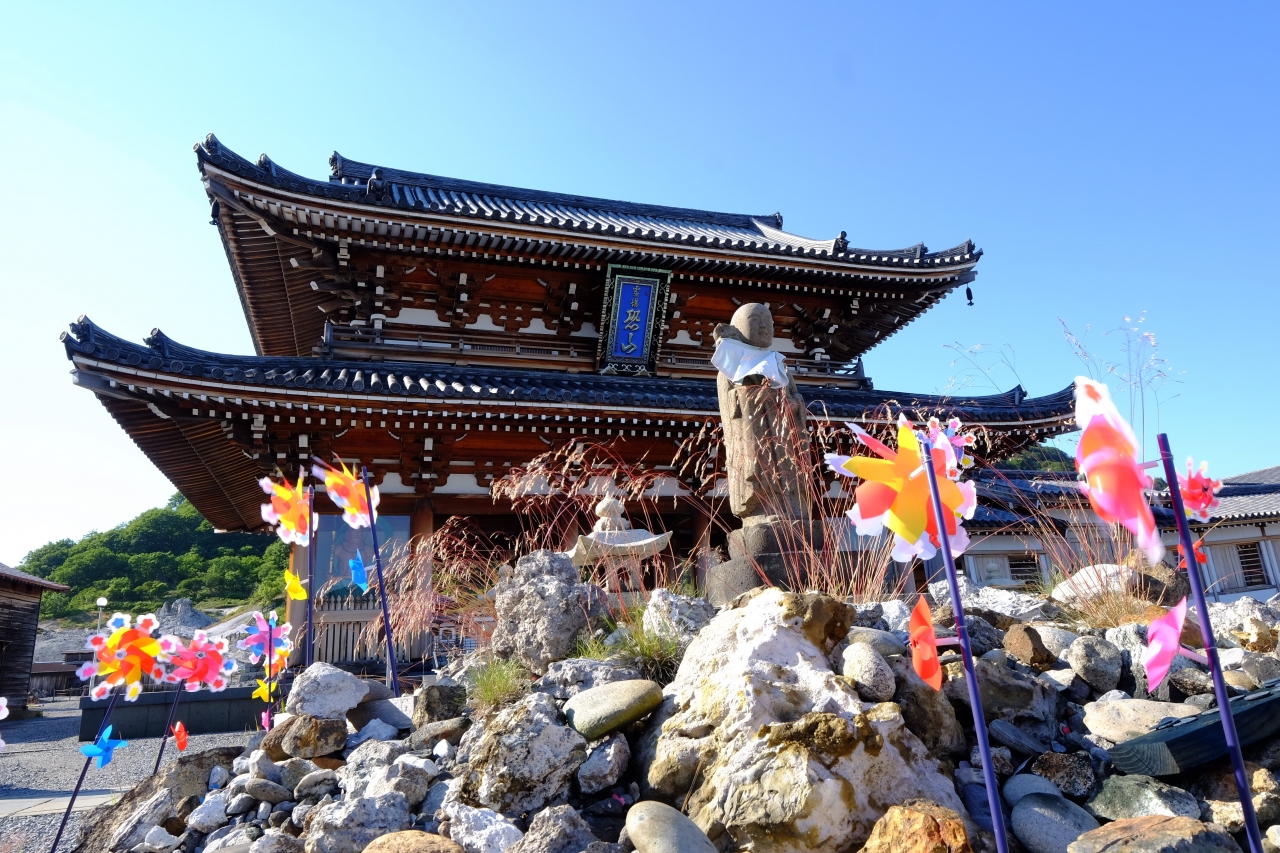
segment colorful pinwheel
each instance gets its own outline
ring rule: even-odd
[[[210,640],[205,632],[196,630],[188,646],[180,637],[167,635],[160,638],[160,653],[156,659],[172,665],[164,680],[173,683],[185,682],[185,689],[189,692],[195,692],[205,687],[214,692],[223,691],[228,685],[226,676],[235,671],[236,665],[234,659],[227,655],[228,645],[225,639]]]
[[[877,536],[886,527],[896,535],[892,558],[906,563],[915,558],[932,559],[940,543],[937,520],[934,516],[928,479],[920,457],[920,445],[911,422],[901,415],[898,422],[898,448],[895,452],[854,424],[847,424],[859,442],[882,458],[827,455],[826,462],[839,474],[864,480],[855,489],[855,506],[847,513],[860,535]],[[968,547],[968,536],[960,522],[962,518],[971,518],[976,507],[976,490],[972,483],[957,482],[960,472],[953,443],[950,437],[933,448],[931,456],[946,514],[944,520],[953,556],[961,553]]]
[[[372,499],[372,514],[362,478],[356,476],[339,458],[340,470],[327,465],[316,459],[312,470],[315,477],[324,481],[326,492],[337,506],[343,509],[343,519],[353,528],[369,527],[376,516],[376,510],[380,499],[377,487],[371,487],[370,492]]]
[[[189,742],[189,736],[187,731],[183,722],[180,721],[172,727],[172,731],[175,744],[179,751],[185,751]]]
[[[1207,461],[1201,463],[1199,471],[1193,471],[1193,459],[1187,458],[1187,477],[1179,475],[1178,484],[1184,507],[1189,517],[1203,522],[1209,521],[1213,511],[1220,506],[1220,501],[1216,496],[1223,486],[1222,481],[1210,478],[1207,473],[1208,465]]]
[[[349,560],[349,566],[351,571],[352,583],[360,588],[362,592],[367,592],[369,585],[366,567],[363,562],[362,556],[357,548],[355,559]]]
[[[287,638],[292,626],[287,622],[277,628],[277,614],[272,610],[266,618],[259,612],[254,612],[250,623],[246,624],[247,637],[237,643],[237,647],[249,651],[251,662],[255,664],[271,653],[273,669],[282,658],[286,658],[292,648],[292,642]],[[270,650],[268,646],[268,636],[270,636]]]
[[[1148,689],[1154,691],[1167,675],[1175,657],[1181,655],[1204,664],[1208,664],[1208,658],[1181,645],[1181,638],[1187,612],[1187,601],[1185,597],[1164,615],[1152,619],[1147,628],[1147,646],[1142,655],[1142,662],[1147,675]]]
[[[7,705],[7,697],[0,696],[0,720],[7,718],[9,715],[9,711]],[[0,751],[3,751],[6,745],[2,738],[0,741]]]
[[[80,751],[88,758],[97,760],[97,767],[101,769],[112,760],[114,750],[128,746],[127,741],[110,739],[113,726],[107,725],[94,743],[81,746]]]
[[[306,600],[308,596],[306,590],[302,585],[298,576],[293,573],[288,569],[284,570],[287,594],[291,599],[298,600]]]
[[[87,662],[76,671],[82,681],[96,676],[103,679],[91,690],[91,697],[96,700],[104,699],[113,688],[126,685],[125,701],[136,701],[142,690],[142,677],[146,675],[158,682],[165,680],[165,673],[157,658],[161,652],[161,646],[152,633],[159,627],[154,613],[139,616],[135,625],[131,627],[131,616],[123,613],[115,613],[107,624],[108,631],[94,634],[89,639],[86,647],[95,652],[95,660]]]
[[[1153,485],[1138,458],[1138,443],[1129,425],[1118,412],[1105,385],[1083,377],[1077,377],[1075,422],[1082,430],[1076,454],[1076,467],[1086,477],[1083,486],[1097,515],[1110,524],[1121,524],[1132,532],[1152,565],[1160,561],[1165,551],[1144,491]]]
[[[278,484],[266,476],[258,482],[264,492],[270,496],[270,502],[261,506],[262,519],[274,526],[277,533],[285,543],[307,545],[311,532],[309,503],[300,478],[296,485],[291,485],[287,478],[281,477],[284,483]]]
[[[256,679],[258,686],[250,697],[254,699],[259,699],[269,704],[273,702],[276,685],[274,681],[265,681],[261,679]]]
[[[913,667],[919,677],[935,690],[940,690],[942,683],[941,668],[937,651],[937,640],[929,607],[925,599],[921,596],[912,612],[909,623],[910,639],[909,644],[911,649]]]
[[[265,710],[261,713],[260,717],[262,724],[264,730],[270,730],[271,726],[271,717],[270,712]]]

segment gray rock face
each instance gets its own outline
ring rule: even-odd
[[[843,654],[843,663],[842,674],[853,682],[860,698],[872,702],[884,702],[892,700],[896,689],[894,673],[881,655],[869,644],[859,642],[848,645]]]
[[[656,682],[641,679],[610,683],[582,691],[566,702],[564,713],[570,725],[585,738],[593,740],[622,728],[648,715],[661,705],[663,700],[662,687]]]
[[[1120,680],[1123,662],[1120,650],[1116,646],[1104,639],[1091,636],[1085,636],[1077,638],[1066,651],[1065,657],[1074,672],[1092,688],[1099,693],[1105,693],[1116,688]]]
[[[1057,658],[1044,644],[1035,628],[1029,625],[1019,624],[1010,627],[1003,638],[1003,647],[1025,664],[1039,670],[1048,669]]]
[[[498,583],[495,604],[497,621],[491,641],[492,652],[500,658],[517,660],[536,675],[544,674],[551,663],[570,657],[580,632],[587,628],[591,601],[586,585],[580,583],[578,571],[567,556],[549,551],[538,551],[521,558],[507,578]]]
[[[1053,782],[1041,776],[1028,773],[1022,773],[1010,777],[1003,787],[1003,796],[1006,803],[1012,806],[1025,796],[1035,793],[1061,797],[1061,792]]]
[[[368,691],[368,686],[357,677],[325,662],[317,662],[308,667],[294,681],[287,699],[286,710],[292,714],[308,714],[318,718],[344,719],[347,712],[358,705]]]
[[[593,749],[578,771],[579,786],[583,794],[589,795],[603,791],[617,783],[629,764],[631,753],[626,737],[622,735],[616,735]]]
[[[407,752],[407,747],[403,742],[369,741],[360,746],[348,756],[346,764],[336,772],[350,797],[361,797],[374,771],[378,768],[392,764],[399,757]]]
[[[194,632],[208,627],[214,623],[214,619],[196,608],[190,598],[181,598],[163,605],[155,614],[159,623],[161,634],[173,634],[186,638],[192,637]]]
[[[1053,625],[1043,624],[1035,624],[1034,627],[1042,642],[1051,654],[1060,658],[1066,650],[1078,637],[1076,633]]]
[[[294,789],[294,796],[298,801],[311,797],[319,798],[325,794],[330,793],[337,787],[338,777],[334,771],[326,769],[319,769],[308,774],[298,781]]]
[[[347,713],[346,718],[357,731],[361,731],[375,719],[390,727],[393,731],[406,730],[412,728],[412,719],[391,699],[378,699],[371,701],[365,701]]]
[[[896,689],[893,699],[900,707],[906,726],[934,756],[941,757],[963,755],[967,749],[965,733],[951,703],[943,693],[935,690],[918,677],[907,657],[894,657],[888,661],[895,674]]]
[[[1041,680],[983,660],[977,660],[975,664],[984,715],[988,723],[998,718],[1004,719],[1033,734],[1038,739],[1047,740],[1055,736],[1064,701],[1058,692]],[[964,668],[959,662],[945,664],[946,680],[943,685],[943,691],[950,700],[967,711],[969,699]]]
[[[415,728],[420,728],[432,723],[458,718],[463,715],[467,699],[465,686],[432,684],[425,686],[415,694],[412,723]]]
[[[1262,684],[1267,681],[1280,677],[1280,661],[1269,655],[1249,652],[1245,652],[1240,668],[1257,684]],[[1216,622],[1214,626],[1216,632],[1217,628]]]
[[[468,853],[503,853],[522,838],[523,834],[517,827],[501,815],[489,809],[475,808],[456,802],[443,806],[450,821],[450,838]]]
[[[665,690],[666,699],[642,738],[637,757],[646,791],[653,797],[687,802],[689,816],[698,827],[718,826],[740,846],[769,835],[771,853],[840,853],[865,841],[884,808],[874,805],[922,797],[949,808],[961,808],[953,787],[917,738],[906,728],[897,704],[864,705],[848,681],[831,671],[830,652],[848,633],[848,606],[823,595],[790,593],[770,587],[749,593],[717,616],[691,643],[674,681]]]
[[[294,758],[286,760],[278,765],[279,771],[279,783],[289,790],[295,790],[302,779],[320,769],[315,763],[307,759]]]
[[[1024,621],[1033,621],[1048,617],[1053,606],[1039,597],[1010,590],[1005,590],[990,586],[979,587],[963,576],[958,578],[962,604],[965,609],[982,609],[994,611]],[[948,584],[945,580],[929,584],[929,593],[940,607],[950,603],[950,594]]]
[[[373,718],[355,734],[349,735],[346,741],[347,749],[355,747],[367,741],[375,740],[380,741],[387,741],[396,740],[398,733],[398,729],[378,718]]]
[[[409,809],[404,797],[400,793],[392,792],[373,797],[356,797],[318,807],[312,819],[306,842],[306,853],[360,853],[376,838],[382,835],[407,829],[411,824]]]
[[[589,844],[599,841],[581,816],[567,804],[547,809],[537,814],[530,823],[527,831],[522,839],[507,849],[507,853],[582,853]]]
[[[872,628],[853,626],[849,631],[847,637],[849,644],[863,643],[870,646],[882,656],[887,657],[898,655],[908,655],[910,650],[907,644],[903,642],[893,633]]]
[[[716,609],[705,599],[680,595],[663,588],[658,588],[652,592],[643,616],[643,627],[647,633],[664,634],[674,637],[685,647],[693,638],[716,614]]]
[[[385,793],[398,792],[404,797],[410,810],[415,812],[426,797],[435,774],[429,772],[415,765],[398,761],[391,764],[378,767],[369,774],[364,793],[366,797],[377,797]]]
[[[1148,775],[1111,776],[1104,780],[1095,794],[1085,803],[1084,808],[1096,817],[1106,820],[1116,820],[1153,815],[1200,819],[1201,809],[1194,796],[1184,790],[1161,782]]]
[[[232,827],[225,827],[216,833],[217,837],[210,836],[206,840],[205,853],[217,853],[217,851],[238,851],[262,837],[263,831],[258,827],[251,824],[243,824]]]
[[[626,833],[638,853],[717,853],[717,849],[695,823],[676,809],[656,801],[645,801],[633,805],[627,813]]]
[[[265,779],[255,777],[250,779],[245,787],[245,792],[257,800],[275,804],[291,799],[293,793],[278,783]]]
[[[623,681],[642,679],[644,675],[639,669],[617,661],[580,658],[571,658],[550,664],[545,674],[533,686],[534,691],[546,693],[556,699],[567,700],[585,690],[605,684]]]
[[[269,831],[251,845],[248,853],[305,853],[305,844],[301,839],[285,833],[276,831]]]
[[[226,790],[219,790],[210,793],[201,804],[188,816],[187,826],[199,832],[208,833],[228,823],[227,809],[228,797]]]
[[[488,808],[510,816],[534,811],[566,795],[569,782],[586,758],[586,738],[558,721],[559,714],[553,700],[545,694],[533,693],[501,712],[487,725],[485,733],[471,751],[470,762],[459,789],[460,798],[466,804]]]
[[[1033,793],[1022,797],[1013,808],[1011,826],[1013,833],[1031,853],[1067,853],[1069,846],[1082,834],[1099,828],[1099,822],[1077,805],[1060,797]]]
[[[113,851],[127,851],[145,840],[151,828],[163,823],[174,811],[176,802],[171,791],[164,789],[154,794],[135,808],[133,812],[118,828],[111,839],[109,849]]]

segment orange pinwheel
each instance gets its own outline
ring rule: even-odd
[[[353,528],[369,527],[372,519],[376,516],[376,510],[380,499],[377,487],[370,487],[372,498],[372,514],[367,497],[363,480],[357,476],[339,459],[340,470],[327,465],[317,459],[313,467],[314,476],[324,481],[326,492],[337,506],[343,509],[343,519]]]
[[[154,614],[140,615],[134,625],[130,615],[116,612],[107,623],[107,631],[91,635],[86,646],[94,652],[94,660],[85,663],[76,672],[83,681],[97,676],[102,679],[93,688],[90,695],[95,701],[104,698],[116,687],[125,686],[125,701],[136,701],[142,690],[143,674],[158,682],[166,679],[164,669],[157,659],[161,654],[160,642],[153,635],[159,624]]]
[[[1111,400],[1107,386],[1084,377],[1077,377],[1075,421],[1082,430],[1076,454],[1076,467],[1086,478],[1084,488],[1097,515],[1109,524],[1121,524],[1132,533],[1152,565],[1159,563],[1165,551],[1144,491],[1153,485],[1138,459],[1138,445],[1136,437]]]
[[[838,473],[863,480],[855,489],[855,506],[847,513],[860,535],[877,535],[886,527],[895,534],[894,559],[905,563],[914,558],[931,559],[940,545],[937,520],[934,515],[928,478],[920,457],[920,444],[910,421],[900,415],[898,426],[898,447],[896,452],[868,434],[855,424],[848,424],[858,441],[881,458],[827,456],[827,463]],[[951,479],[960,475],[952,442],[944,440],[934,445],[931,456],[945,513],[944,518],[953,556],[962,553],[968,545],[968,537],[958,520],[972,517],[976,504],[976,491],[972,483],[961,483]]]
[[[926,600],[921,596],[912,612],[909,623],[910,641],[913,668],[922,680],[936,690],[940,690],[942,685],[941,668],[937,651],[938,643],[932,621],[931,612]]]
[[[1195,558],[1196,564],[1207,564],[1209,558],[1202,552],[1203,538],[1193,543],[1193,551]],[[1183,546],[1179,543],[1177,550],[1179,557],[1179,569],[1187,570],[1187,562]]]
[[[1212,511],[1218,508],[1221,502],[1216,496],[1223,486],[1223,481],[1213,479],[1207,475],[1208,463],[1202,462],[1198,471],[1193,470],[1193,459],[1187,458],[1187,476],[1178,475],[1178,485],[1188,517],[1201,521],[1209,521],[1212,516]]]
[[[183,722],[179,721],[172,729],[175,744],[180,751],[185,751],[188,745],[189,739],[188,733]]]
[[[270,496],[270,502],[261,506],[261,513],[264,520],[275,527],[277,533],[284,542],[304,545],[308,544],[310,533],[310,515],[307,497],[303,489],[301,478],[296,485],[291,485],[287,479],[282,477],[282,483],[278,484],[265,476],[259,483],[264,492]]]

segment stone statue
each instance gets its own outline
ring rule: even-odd
[[[721,371],[717,376],[718,399],[722,422],[731,511],[742,519],[766,514],[792,518],[807,517],[808,497],[795,463],[795,453],[786,450],[796,446],[797,436],[805,433],[806,409],[793,378],[786,374],[785,395],[762,393],[758,386],[768,381],[762,373],[749,373],[737,382]],[[774,322],[768,307],[758,303],[747,303],[738,308],[728,324],[719,324],[712,333],[718,345],[726,338],[760,350],[768,350],[774,338]]]
[[[718,324],[713,333],[718,348],[712,362],[718,367],[717,385],[731,511],[743,521],[743,527],[728,534],[729,560],[707,570],[707,593],[713,603],[722,604],[763,583],[762,575],[776,585],[789,586],[800,580],[792,576],[804,561],[791,558],[797,550],[820,548],[823,537],[822,521],[812,522],[808,437],[804,402],[779,353],[770,351],[774,330],[773,316],[765,305],[750,302],[739,307],[728,324]],[[757,387],[767,382],[772,388]]]

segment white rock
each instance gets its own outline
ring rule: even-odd
[[[887,702],[893,699],[896,687],[894,673],[880,654],[870,645],[863,643],[852,643],[844,649],[842,674],[853,682],[860,697],[868,702]]]
[[[232,766],[232,775],[237,776],[248,774],[251,766],[249,754],[237,756],[233,761]]]
[[[881,603],[882,611],[882,618],[887,625],[889,632],[907,630],[912,609],[905,601],[896,599]]]
[[[255,750],[250,755],[250,763],[249,772],[252,777],[265,779],[277,783],[281,783],[282,779],[280,770],[277,766],[265,752],[260,750]]]
[[[614,785],[625,771],[629,763],[631,754],[628,742],[624,735],[618,734],[593,749],[586,760],[578,770],[578,781],[582,793],[588,795],[601,792]]]
[[[1105,702],[1091,702],[1084,706],[1084,723],[1091,733],[1116,743],[1120,743],[1140,736],[1151,730],[1165,717],[1187,718],[1197,716],[1200,712],[1199,708],[1181,703],[1171,703],[1138,699],[1118,699]]]
[[[253,842],[249,849],[248,853],[304,853],[305,849],[303,840],[276,830],[268,830],[265,834]]]
[[[188,827],[207,834],[229,822],[226,811],[228,793],[224,790],[217,790],[208,794],[203,802],[188,816],[187,823]]]
[[[468,853],[501,853],[521,839],[524,835],[516,826],[495,811],[470,807],[459,803],[445,803],[444,810],[450,821],[450,838]]]
[[[230,774],[224,766],[220,765],[215,765],[210,772],[208,787],[212,790],[224,787],[230,779]]]
[[[181,840],[159,826],[155,826],[146,834],[143,844],[149,849],[147,853],[168,853],[178,846]]]
[[[642,623],[646,633],[665,634],[675,638],[686,646],[693,638],[716,614],[716,608],[704,599],[680,595],[659,587],[652,592],[643,616]]]
[[[397,740],[398,731],[395,727],[377,718],[373,718],[358,732],[348,737],[346,747],[349,752],[364,742],[372,740],[383,741]]]
[[[132,814],[118,826],[109,843],[110,850],[127,850],[143,841],[150,829],[161,823],[172,814],[177,804],[170,789],[162,789],[135,808]]]
[[[404,796],[396,791],[373,797],[350,798],[318,807],[307,835],[306,848],[309,853],[359,853],[379,836],[408,829],[411,824],[409,808]]]
[[[404,754],[395,759],[395,764],[405,764],[419,769],[433,777],[439,775],[440,771],[438,765],[433,760],[413,754]]]
[[[433,748],[432,754],[441,760],[452,758],[456,753],[456,748],[446,740],[441,739]]]
[[[1053,589],[1051,595],[1053,599],[1062,603],[1070,603],[1082,599],[1088,600],[1108,592],[1119,592],[1135,587],[1140,579],[1137,571],[1131,567],[1113,564],[1095,564],[1073,572],[1070,577],[1057,584]]]
[[[1224,669],[1238,669],[1243,663],[1246,654],[1246,650],[1240,647],[1219,649],[1218,657],[1221,664]]]
[[[990,586],[978,587],[963,576],[958,579],[962,603],[966,608],[973,607],[991,610],[1029,622],[1037,621],[1045,617],[1046,602],[1038,597],[1011,590],[1005,590]],[[944,580],[929,584],[929,593],[940,606],[951,603],[948,583]]]
[[[310,714],[317,717],[336,719],[344,718],[347,712],[356,706],[369,690],[368,685],[355,676],[325,662],[316,662],[309,667],[294,680],[286,705],[286,710],[292,714]]]

